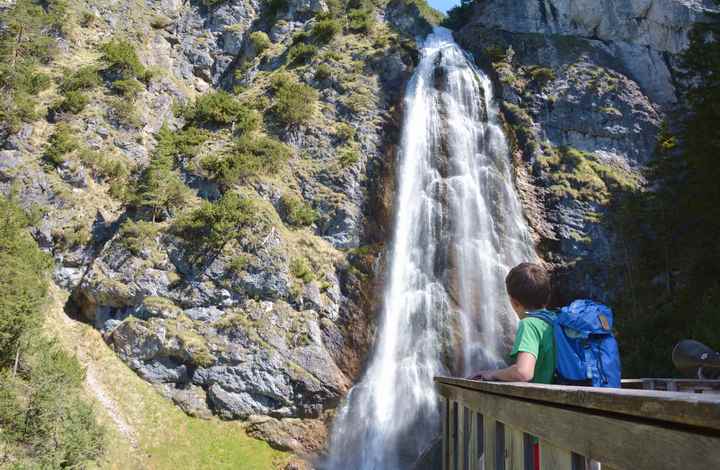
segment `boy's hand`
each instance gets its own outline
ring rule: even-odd
[[[492,374],[496,371],[491,370],[485,370],[487,371],[482,371],[468,378],[471,380],[494,380],[494,375]]]

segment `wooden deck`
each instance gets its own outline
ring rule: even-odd
[[[449,470],[530,470],[534,468],[533,443],[540,442],[540,468],[544,470],[576,470],[589,468],[589,460],[601,462],[603,470],[720,469],[720,395],[712,393],[696,393],[635,389],[606,389],[520,383],[481,382],[454,378],[437,377],[436,385],[443,400],[443,469]],[[627,383],[641,388],[644,383]]]

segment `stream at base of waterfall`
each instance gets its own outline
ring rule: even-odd
[[[374,344],[366,371],[339,409],[332,428],[328,457],[320,467],[335,470],[411,469],[439,435],[440,417],[433,379],[434,375],[459,375],[501,364],[518,321],[507,300],[504,279],[509,269],[520,262],[537,260],[514,186],[508,146],[493,97],[491,81],[474,66],[473,59],[454,42],[451,31],[437,26],[423,43],[420,63],[408,84],[405,96],[405,113],[397,174],[398,190],[383,307]]]

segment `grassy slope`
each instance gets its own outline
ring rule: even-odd
[[[207,469],[222,469],[226,468],[256,470],[280,468],[288,461],[288,455],[271,449],[266,443],[247,436],[240,423],[190,418],[129,369],[105,344],[98,331],[88,325],[71,320],[61,311],[66,295],[54,287],[46,327],[49,333],[75,354],[95,381],[96,387],[86,385],[86,393],[96,405],[98,418],[108,431],[106,455],[99,463],[99,468],[120,469],[174,469],[178,468]],[[125,433],[120,431],[117,420],[126,425]],[[104,403],[98,400],[98,391],[104,394]]]

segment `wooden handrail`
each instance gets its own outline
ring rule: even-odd
[[[541,469],[564,470],[585,468],[589,458],[603,463],[603,469],[720,469],[720,395],[641,390],[605,389],[519,383],[484,382],[437,376],[436,385],[443,402],[443,465],[446,470],[525,470],[533,468],[532,443],[539,439]]]
[[[512,382],[485,382],[446,377],[436,377],[436,383],[441,384],[454,385],[472,390],[560,405],[577,407],[617,414],[637,417],[720,430],[720,395],[702,394],[634,389],[614,389],[552,385]]]

